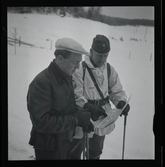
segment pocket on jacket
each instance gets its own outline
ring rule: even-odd
[[[52,134],[47,134],[39,133],[34,130],[32,130],[30,139],[29,144],[35,147],[35,148],[43,150],[58,151],[64,148],[67,148],[70,143],[68,139],[68,133]]]

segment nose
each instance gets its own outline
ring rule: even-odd
[[[102,60],[104,60],[108,57],[105,55],[104,55],[100,56],[101,61]]]

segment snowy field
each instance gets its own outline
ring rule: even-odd
[[[125,148],[125,159],[154,159],[154,136],[152,131],[154,110],[154,28],[141,26],[137,27],[128,26],[116,27],[93,21],[80,18],[62,17],[55,15],[23,14],[10,14],[8,16],[8,37],[13,37],[14,29],[16,27],[16,38],[20,37],[22,41],[35,45],[35,47],[31,47],[26,45],[16,46],[16,55],[15,52],[15,47],[8,44],[8,160],[32,160],[34,156],[33,148],[28,143],[30,135],[31,126],[32,126],[26,106],[26,97],[29,84],[32,80],[39,72],[47,67],[54,57],[55,43],[58,38],[67,37],[73,38],[83,45],[83,46],[88,52],[92,43],[92,39],[98,34],[106,35],[110,40],[111,46],[111,50],[107,61],[113,66],[114,66],[120,77],[123,87],[126,92],[128,97],[132,94],[130,102],[131,107],[127,121]],[[100,159],[121,159],[122,151],[123,125],[124,117],[119,117],[117,121],[115,130],[110,134],[106,136],[103,152]]]

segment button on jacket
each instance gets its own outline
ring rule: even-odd
[[[32,124],[31,138],[30,139],[29,144],[39,149],[48,150],[55,150],[57,151],[66,147],[68,147],[68,143],[72,142],[73,135],[76,125],[76,118],[71,114],[76,112],[75,100],[72,83],[72,77],[66,75],[62,71],[56,64],[54,59],[47,68],[38,74],[30,84],[27,96],[27,106]]]

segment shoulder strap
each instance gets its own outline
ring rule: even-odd
[[[110,78],[111,70],[110,64],[108,62],[107,65],[107,70],[108,80]]]
[[[83,82],[84,80],[86,67],[87,66],[85,62],[86,61],[82,61],[83,73]]]
[[[109,81],[111,73],[111,68],[109,63],[107,63],[107,74],[108,84],[109,86]]]
[[[97,90],[102,99],[104,99],[104,96],[99,87],[93,74],[91,70],[87,65],[85,62],[84,62],[86,65],[86,67],[91,77],[91,79],[92,79]]]

